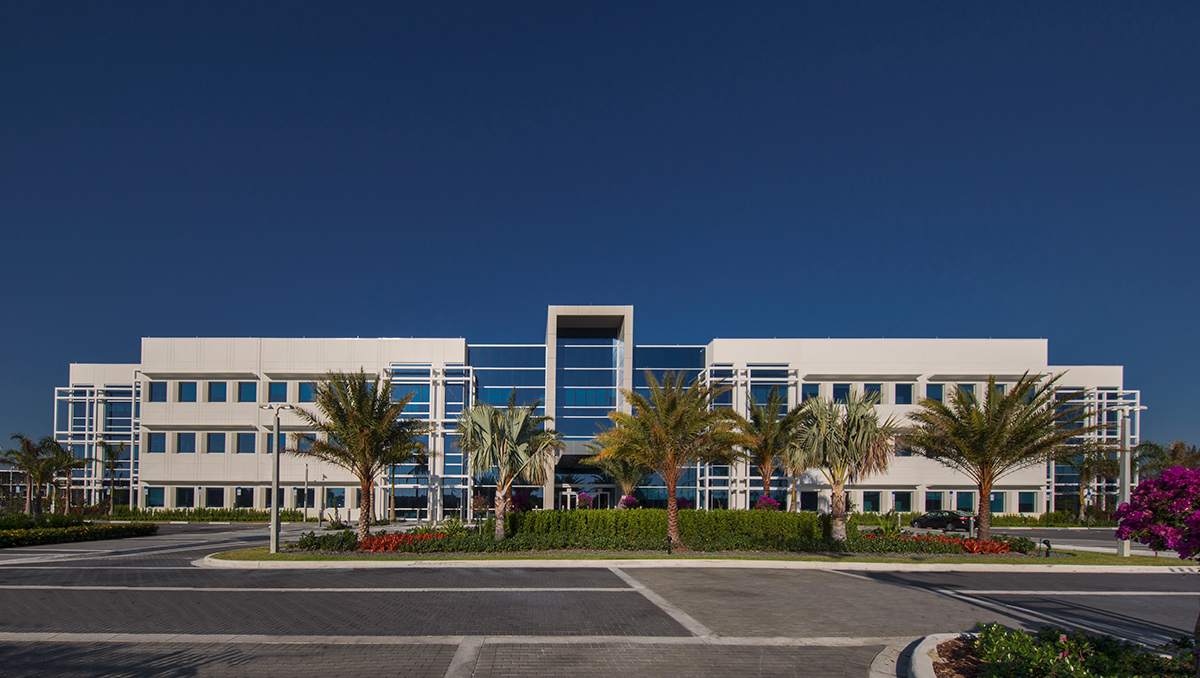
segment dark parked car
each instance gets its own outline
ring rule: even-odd
[[[911,526],[915,528],[940,529],[944,531],[957,530],[968,531],[969,521],[975,519],[975,514],[958,510],[949,511],[943,510],[929,512],[923,515],[915,517],[910,521]]]

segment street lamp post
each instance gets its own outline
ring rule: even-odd
[[[1131,411],[1141,411],[1147,409],[1143,406],[1125,405],[1116,407],[1120,413],[1120,441],[1121,447],[1120,456],[1119,494],[1118,505],[1127,504],[1131,497],[1131,454],[1129,448],[1129,416]],[[1117,556],[1122,557],[1129,557],[1131,553],[1131,542],[1127,540],[1119,540],[1117,547]]]
[[[271,496],[270,535],[270,554],[278,553],[279,545],[279,481],[280,459],[280,410],[293,410],[293,405],[285,404],[274,405],[268,404],[259,407],[265,410],[270,410],[274,411],[273,458],[273,464]]]

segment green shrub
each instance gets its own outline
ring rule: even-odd
[[[172,509],[158,508],[152,509],[130,508],[126,506],[116,506],[112,517],[119,519],[136,519],[164,521],[213,522],[270,522],[270,510],[213,508],[180,508]],[[282,509],[280,513],[281,522],[305,522],[303,511]]]
[[[296,544],[296,548],[303,550],[341,552],[354,551],[358,549],[358,539],[354,531],[348,529],[331,534],[317,534],[313,532],[302,533]]]
[[[83,516],[72,514],[43,514],[32,516],[18,513],[0,516],[0,530],[19,530],[39,528],[62,528],[80,526],[84,523]]]
[[[50,527],[42,528],[0,530],[0,548],[5,547],[65,543],[154,535],[159,527],[153,524],[109,525],[99,524],[89,524],[57,528]]]
[[[1009,544],[1011,550],[1024,554],[1028,554],[1037,551],[1038,547],[1036,542],[1026,537],[1009,535],[991,534],[991,540]]]
[[[983,626],[975,644],[984,663],[985,678],[1098,678],[1112,676],[1190,677],[1194,675],[1189,640],[1183,639],[1163,648],[1165,656],[1154,653],[1141,646],[1107,637],[1093,638],[1081,631],[1068,632],[1057,628],[1045,627],[1033,634],[1018,630],[1010,630],[998,624]]]
[[[1046,513],[1039,516],[1019,515],[993,515],[991,521],[992,527],[1080,527],[1086,524],[1078,521],[1077,513],[1069,511],[1056,511]],[[1090,523],[1090,527],[1115,527],[1117,523],[1112,518],[1110,514],[1104,513],[1098,515],[1094,514]]]

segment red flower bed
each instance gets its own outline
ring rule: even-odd
[[[938,535],[903,535],[891,537],[883,537],[873,534],[862,534],[861,539],[887,539],[899,541],[918,543],[942,543],[959,547],[966,554],[1002,554],[1009,553],[1011,549],[1010,544],[1002,542],[986,541],[975,539],[961,539]]]
[[[412,535],[403,533],[370,536],[360,541],[360,550],[371,552],[393,552],[400,546],[431,540],[439,540],[445,538],[446,534],[437,534],[433,533]]]

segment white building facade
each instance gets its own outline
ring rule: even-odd
[[[491,493],[490,477],[472,474],[454,438],[458,414],[478,401],[502,405],[514,391],[522,404],[540,400],[569,444],[553,476],[541,487],[518,488],[536,508],[571,508],[581,491],[610,507],[620,495],[614,485],[580,460],[611,409],[628,409],[620,389],[644,389],[646,371],[659,375],[669,371],[731,386],[721,403],[745,414],[751,397],[763,402],[775,387],[793,404],[812,397],[839,399],[852,392],[878,392],[880,414],[903,422],[922,397],[943,398],[959,387],[981,395],[990,375],[1007,385],[1027,374],[1065,374],[1061,383],[1105,419],[1095,437],[1118,443],[1124,424],[1127,444],[1136,445],[1139,435],[1138,392],[1125,388],[1120,366],[1050,366],[1046,339],[715,339],[703,346],[654,346],[634,344],[631,306],[551,306],[544,343],[516,345],[470,344],[464,339],[144,338],[138,364],[71,364],[69,385],[55,390],[55,438],[81,456],[97,456],[97,441],[126,446],[116,473],[105,474],[98,466],[78,473],[73,483],[80,500],[96,501],[102,488],[115,487],[118,501],[145,508],[269,508],[275,407],[312,408],[312,385],[331,371],[359,371],[392,379],[396,397],[413,394],[405,414],[431,424],[425,443],[433,455],[427,472],[398,466],[376,481],[374,503],[382,513],[421,518],[466,517],[472,495]],[[978,509],[980,498],[970,480],[931,460],[900,454],[886,474],[865,478],[848,490],[853,507],[869,511],[922,511],[943,508]],[[355,518],[360,501],[358,482],[344,469],[290,454],[281,458],[281,507]],[[677,492],[699,508],[751,508],[764,489],[755,469],[744,465],[704,465],[691,469]],[[1040,465],[1005,475],[987,500],[997,513],[1039,514],[1053,508],[1055,494],[1076,481],[1062,469]],[[806,510],[828,510],[829,488],[818,471],[802,477],[799,504]],[[307,430],[292,410],[280,411],[280,427],[285,446],[293,449]],[[665,505],[665,487],[652,475],[638,492],[645,506]],[[786,481],[781,475],[772,482],[772,496],[787,503]],[[1123,423],[1116,404],[1131,412]]]

